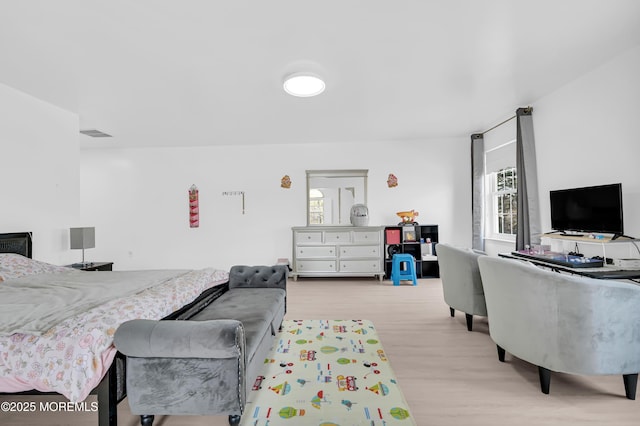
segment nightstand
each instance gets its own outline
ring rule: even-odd
[[[113,262],[88,262],[83,265],[82,264],[72,265],[66,265],[83,271],[112,271]]]

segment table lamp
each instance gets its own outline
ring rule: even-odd
[[[95,227],[82,227],[78,228],[70,228],[70,249],[82,249],[82,263],[78,264],[73,264],[74,267],[82,266],[86,266],[84,253],[85,249],[95,247]]]

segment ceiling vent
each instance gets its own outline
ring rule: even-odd
[[[89,129],[87,130],[80,130],[80,133],[91,137],[113,137],[110,135],[95,129]]]

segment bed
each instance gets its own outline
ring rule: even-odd
[[[124,363],[113,344],[113,335],[120,324],[131,319],[186,319],[226,291],[228,272],[212,268],[197,270],[115,271],[86,272],[38,261],[31,258],[31,233],[0,234],[0,393],[59,393],[73,402],[81,402],[92,392],[98,395],[99,426],[117,426],[116,406],[126,395],[124,384]]]

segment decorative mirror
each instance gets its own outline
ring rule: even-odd
[[[307,225],[351,225],[350,218],[351,207],[355,204],[367,204],[367,178],[368,170],[364,169],[357,170],[307,170]]]

